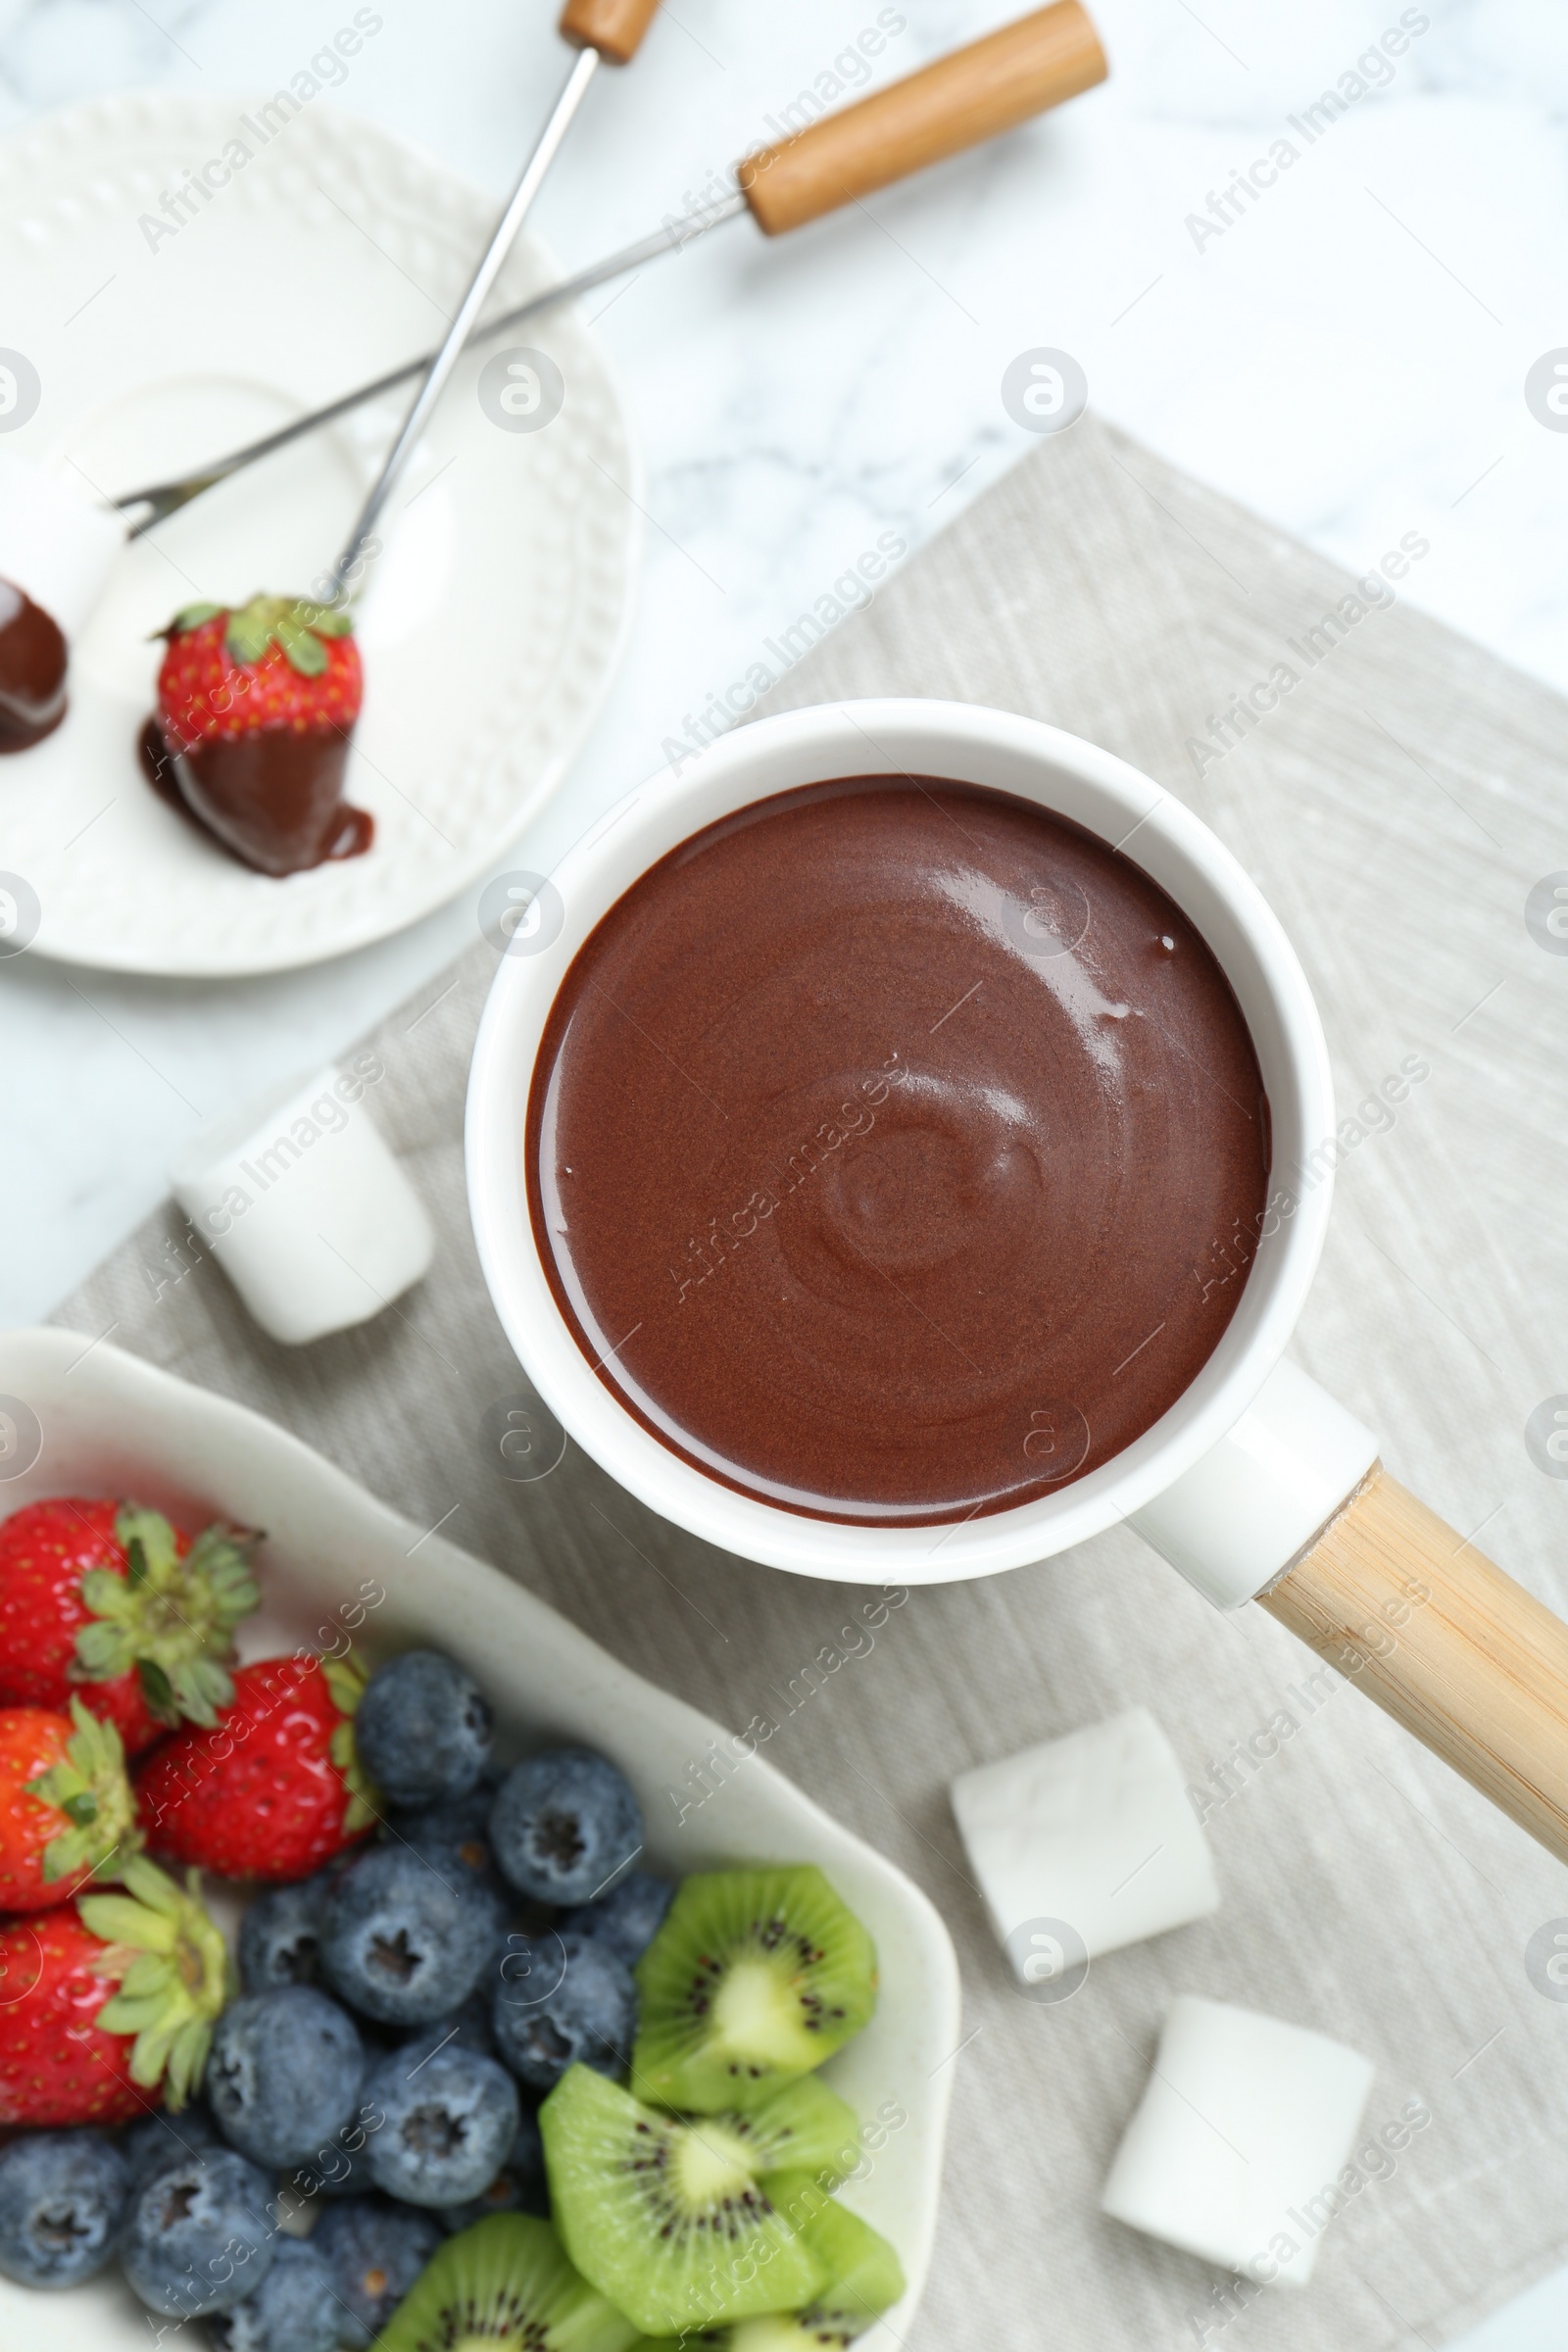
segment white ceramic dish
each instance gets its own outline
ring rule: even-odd
[[[494,345],[464,361],[395,508],[392,531],[360,623],[368,689],[347,780],[348,798],[374,813],[377,842],[368,856],[277,882],[235,863],[153,795],[135,761],[162,648],[147,641],[182,603],[304,589],[330,564],[409,396],[394,396],[218,488],[127,550],[74,655],[71,713],[36,750],[0,762],[0,864],[27,880],[43,907],[34,952],[89,965],[155,974],[242,975],[304,964],[380,939],[444,904],[494,866],[565,772],[608,693],[629,621],[640,542],[640,476],[620,403],[598,347],[574,314],[564,310],[513,339],[549,352],[566,379],[565,407],[545,431],[501,431],[479,408],[475,381]],[[104,98],[30,125],[0,149],[0,280],[5,287],[4,342],[32,364],[42,396],[5,445],[113,496],[186,470],[426,349],[455,303],[493,220],[493,201],[389,135],[316,100],[262,142],[266,115],[254,101],[152,92]],[[251,158],[180,221],[178,191],[237,140]],[[521,240],[500,289],[514,301],[559,273],[541,246]]]
[[[1020,1506],[948,1528],[872,1528],[809,1519],[733,1491],[677,1456],[638,1422],[597,1375],[559,1309],[535,1247],[526,1194],[525,1119],[535,1058],[551,1005],[571,959],[610,907],[653,863],[707,825],[766,796],[835,777],[884,773],[949,778],[1006,791],[1067,816],[1118,848],[1162,886],[1197,925],[1232,984],[1255,1045],[1272,1112],[1274,1168],[1287,1169],[1334,1130],[1332,1084],[1322,1027],[1303,973],[1282,927],[1235,858],[1178,799],[1107,752],[1041,723],[976,706],[890,699],[805,710],[736,729],[671,782],[666,774],[625,797],[556,869],[548,916],[501,959],[475,1046],[466,1113],[470,1209],[486,1279],[509,1341],[565,1429],[617,1480],[662,1515],[723,1548],[775,1567],[853,1582],[951,1582],[1022,1565],[1063,1550],[1149,1504],[1226,1438],[1276,1368],[1308,1293],[1326,1231],[1332,1186],[1322,1182],[1256,1248],[1239,1303],[1214,1354],[1177,1403],[1134,1445],[1087,1477]]]
[[[260,1558],[266,1609],[245,1628],[244,1654],[271,1654],[320,1638],[368,1580],[387,1594],[367,1616],[362,1637],[369,1657],[426,1641],[463,1659],[495,1703],[503,1734],[520,1750],[565,1737],[607,1751],[629,1775],[648,1816],[650,1865],[672,1876],[748,1859],[817,1862],[874,1935],[881,1960],[881,1997],[873,2022],[825,2071],[862,2117],[892,2099],[908,2115],[845,2198],[897,2245],[909,2282],[906,2299],[861,2340],[868,2352],[894,2352],[906,2335],[931,2255],[954,2057],[961,2038],[956,1964],[945,1927],[925,1897],[892,1865],[821,1811],[761,1758],[753,1758],[676,1830],[666,1792],[724,1730],[624,1668],[563,1618],[504,1576],[387,1509],[320,1456],[262,1417],[76,1334],[42,1329],[0,1335],[0,1514],[48,1493],[133,1494],[197,1525],[220,1513],[268,1531]],[[12,2352],[147,2352],[148,2315],[113,2273],[66,2296],[32,2292],[0,2280],[0,2344]]]

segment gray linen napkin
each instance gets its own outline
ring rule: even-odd
[[[936,2269],[911,2340],[918,2347],[1225,2345],[1225,2352],[1350,2352],[1449,2336],[1568,2255],[1568,2008],[1531,1982],[1525,1947],[1568,1903],[1563,1872],[1346,1687],[1302,1695],[1304,1652],[1256,1609],[1221,1618],[1121,1529],[1058,1560],[977,1585],[916,1591],[876,1639],[788,1712],[778,1696],[838,1635],[856,1595],[724,1558],[651,1517],[574,1449],[535,1484],[508,1484],[493,1439],[524,1386],[491,1315],[466,1227],[461,1121],[468,1051],[494,959],[479,942],[451,976],[386,1022],[371,1041],[387,1072],[371,1101],[435,1214],[440,1253],[423,1288],[366,1329],[291,1353],[257,1333],[210,1261],[192,1265],[172,1210],[151,1220],[60,1311],[60,1319],[274,1415],[404,1511],[517,1576],[639,1668],[737,1729],[767,1707],[783,1718],[772,1757],[928,1889],[956,1938],[967,1998]],[[1568,1078],[1560,1047],[1568,964],[1532,941],[1524,901],[1565,854],[1568,714],[1560,701],[1396,601],[1401,588],[1363,586],[1091,418],[1036,453],[787,676],[771,708],[882,692],[946,695],[1043,716],[1118,751],[1189,800],[1252,871],[1293,935],[1322,1003],[1347,1116],[1410,1056],[1427,1068],[1391,1124],[1380,1112],[1343,1129],[1339,1199],[1325,1265],[1296,1346],[1300,1360],[1383,1434],[1389,1466],[1559,1609],[1568,1490],[1533,1465],[1523,1436],[1528,1413],[1568,1379],[1560,1333],[1568,1283],[1568,1221],[1559,1214]],[[1375,2061],[1372,2126],[1422,2096],[1433,2124],[1332,2223],[1307,2293],[1277,2288],[1238,2314],[1207,2268],[1100,2217],[1097,2197],[1173,1993],[1197,1990],[1318,2027]],[[1139,1702],[1166,1725],[1206,1814],[1226,1901],[1216,1917],[1099,1963],[1078,1997],[1052,2007],[1021,1998],[988,1931],[945,1793],[955,1772]],[[1299,1728],[1264,1762],[1235,1752],[1285,1708]]]

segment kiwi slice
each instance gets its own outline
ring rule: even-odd
[[[376,2352],[492,2352],[506,2346],[513,2352],[631,2352],[640,2330],[576,2272],[548,2221],[518,2215],[501,2215],[484,2220],[447,2240],[437,2251],[376,2340]]]
[[[808,2175],[824,2192],[838,2187],[855,2168],[861,2156],[858,2120],[853,2109],[815,2076],[804,2075],[768,2085],[767,2095],[760,2104],[732,2114],[731,2126],[755,2150],[759,2174],[785,2172]]]
[[[539,2110],[554,2214],[566,2252],[585,2277],[651,2336],[675,2334],[762,2312],[800,2308],[828,2285],[828,2268],[807,2241],[804,2226],[828,2198],[808,2173],[771,2171],[772,2129],[768,2110],[681,2119],[644,2106],[627,2090],[580,2063],[568,2070]],[[771,2193],[775,2178],[788,2183],[788,2200]],[[802,2136],[786,2125],[784,2138],[793,2145]]]
[[[841,2352],[854,2341],[852,2334],[810,2313],[767,2315],[742,2324],[713,2342],[712,2352]]]
[[[875,2005],[877,1958],[870,1937],[814,1866],[708,1873],[687,1879],[635,1972],[641,1996],[640,2028],[632,2058],[632,2082],[641,2095],[675,2108],[704,2113],[751,2106],[785,2080],[815,2069],[867,2022]]]
[[[903,2297],[906,2283],[898,2255],[892,2245],[858,2216],[831,2197],[814,2206],[803,2229],[806,2241],[827,2271],[828,2282],[800,2317],[802,2327],[824,2327],[853,2338]],[[780,2180],[775,2191],[786,2202],[792,2201],[792,2183]],[[736,2346],[736,2352],[765,2352],[765,2347]]]
[[[809,2306],[800,2311],[757,2316],[699,2338],[685,2337],[687,2352],[699,2344],[710,2352],[840,2352],[903,2296],[906,2282],[899,2259],[891,2245],[859,2218],[832,2199],[813,2206],[802,2234],[826,2265],[830,2278]],[[792,2186],[786,2180],[769,2183],[784,2204],[792,2202]],[[675,2339],[665,2344],[641,2346],[640,2352],[675,2352]]]

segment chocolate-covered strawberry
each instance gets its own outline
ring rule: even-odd
[[[259,1605],[248,1557],[253,1539],[216,1525],[192,1540],[157,1512],[100,1499],[58,1497],[27,1504],[0,1525],[0,1704],[64,1709],[78,1691],[98,1718],[115,1723],[129,1754],[136,1755],[166,1729],[185,1720],[211,1726],[233,1693],[227,1670],[236,1626]]]
[[[187,1729],[162,1744],[143,1768],[135,1788],[148,1842],[161,1855],[227,1877],[281,1882],[303,1879],[364,1837],[378,1816],[379,1801],[358,1766],[351,1723],[365,1680],[352,1663],[298,1654],[239,1668],[233,1678],[233,1699],[214,1730]]]
[[[176,794],[183,807],[233,856],[262,872],[277,878],[368,850],[374,820],[342,799],[349,741],[363,701],[363,671],[348,613],[297,598],[259,595],[237,610],[200,603],[177,612],[165,632],[168,648],[159,674],[157,713],[143,740],[143,759],[159,791]]]
[[[224,1939],[197,1898],[140,1855],[123,1864],[124,1893],[86,1894],[74,1905],[0,1926],[0,2125],[50,2128],[126,2122],[159,2102],[177,2112],[201,2080],[215,2022],[232,1988]]]
[[[11,581],[0,577],[0,756],[27,750],[51,734],[64,718],[67,703],[68,651],[64,636],[54,618]]]

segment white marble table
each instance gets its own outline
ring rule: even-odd
[[[772,249],[744,225],[598,300],[649,466],[648,586],[624,673],[576,775],[525,844],[525,862],[543,869],[599,808],[658,764],[710,699],[766,655],[764,645],[887,531],[915,547],[1031,444],[1000,396],[1007,363],[1041,344],[1076,354],[1101,410],[1174,460],[1358,568],[1413,531],[1432,543],[1404,592],[1514,662],[1568,689],[1568,435],[1543,430],[1522,396],[1530,364],[1568,336],[1560,290],[1567,226],[1568,16],[1549,0],[1428,0],[1403,21],[1426,20],[1385,79],[1328,123],[1306,113],[1402,15],[1395,0],[1326,0],[1310,11],[1234,0],[1097,0],[1113,82],[1049,122]],[[27,956],[0,974],[0,1090],[7,1111],[0,1166],[0,1319],[41,1316],[159,1198],[166,1162],[184,1136],[279,1077],[321,1060],[433,974],[473,935],[470,902],[381,947],[312,972],[218,989],[92,978],[90,1007],[62,969]],[[575,262],[651,227],[737,155],[879,15],[879,0],[671,0],[634,72],[602,85],[536,217],[559,253]],[[342,1],[0,0],[0,132],[94,91],[142,84],[253,91],[285,81],[354,11]],[[547,0],[467,0],[460,11],[379,0],[385,24],[327,97],[398,129],[499,195],[564,69]],[[998,22],[1006,0],[902,0],[878,75],[904,71]],[[1473,2336],[1470,2352],[1532,2352],[1568,2336],[1568,2273]]]

